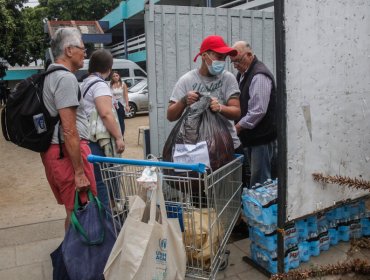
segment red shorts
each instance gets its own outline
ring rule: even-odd
[[[74,206],[75,190],[75,180],[73,167],[67,151],[64,144],[62,146],[64,157],[63,159],[59,159],[59,144],[52,144],[48,150],[40,155],[44,166],[47,179],[50,185],[58,204],[64,204],[67,210],[73,210]],[[86,176],[90,182],[90,189],[95,196],[97,195],[96,186],[96,181],[95,181],[93,165],[87,161],[87,156],[91,153],[87,140],[81,140],[80,144],[81,154],[83,160],[84,170]],[[80,192],[80,198],[82,203],[87,202],[87,196],[86,192]]]

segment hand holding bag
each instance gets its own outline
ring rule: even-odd
[[[127,218],[105,267],[104,274],[106,280],[150,280],[154,279],[163,280],[180,280],[185,278],[186,264],[186,255],[179,223],[178,218],[167,218],[166,211],[161,183],[162,174],[159,174],[158,187],[153,190],[150,205],[147,206],[143,199],[138,196],[134,197],[130,206],[130,211]],[[157,205],[156,207],[157,198],[158,198],[160,209],[160,219],[156,220]],[[145,223],[147,211],[149,213],[149,221]],[[149,211],[144,210],[149,207]]]
[[[99,280],[103,279],[103,270],[115,241],[115,235],[112,218],[108,216],[107,211],[97,198],[88,190],[89,202],[84,206],[79,206],[78,197],[78,193],[76,191],[74,209],[71,218],[71,224],[68,229],[62,245],[62,250],[64,262],[69,276],[71,280]]]

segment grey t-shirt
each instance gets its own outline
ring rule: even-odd
[[[77,118],[76,122],[77,128],[80,138],[85,139],[89,139],[88,128],[88,122],[85,113],[83,112],[82,99],[78,100],[78,96],[79,84],[74,74],[68,71],[59,70],[61,71],[56,71],[46,76],[43,91],[43,99],[46,107],[51,115],[52,116],[57,116],[59,108],[60,109],[71,107],[77,107]],[[59,121],[55,128],[52,140],[52,144],[59,144],[58,135],[58,128],[60,125],[61,131],[61,138],[63,143],[64,141],[62,128]],[[51,64],[48,68],[48,70],[54,67],[64,66],[60,64]]]
[[[174,88],[171,95],[170,100],[176,102],[186,95],[187,91],[195,91],[201,93],[209,92],[212,97],[217,97],[220,103],[224,105],[228,102],[230,98],[239,98],[240,92],[237,81],[235,77],[231,72],[225,71],[219,75],[210,77],[206,76],[201,76],[199,73],[199,69],[195,69],[186,73],[179,79]],[[234,121],[229,120],[228,124],[228,128],[232,137],[235,149],[239,147],[241,143],[237,135],[234,125]]]

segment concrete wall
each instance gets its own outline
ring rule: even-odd
[[[275,66],[274,25],[273,14],[257,11],[226,9],[171,6],[161,6],[155,5],[152,11],[147,7],[145,12],[147,60],[147,68],[149,85],[150,113],[150,126],[151,152],[156,155],[161,155],[164,144],[174,124],[167,121],[166,114],[169,98],[173,88],[179,77],[188,71],[200,66],[200,58],[195,64],[192,60],[199,51],[200,45],[204,37],[213,34],[221,35],[228,44],[232,45],[234,41],[243,40],[250,42],[257,56],[267,64],[271,71],[275,72]],[[231,70],[232,66],[227,66]]]
[[[314,0],[312,1],[285,1],[286,54],[287,124],[288,176],[287,180],[288,202],[287,215],[290,220],[333,205],[338,202],[363,196],[366,192],[333,185],[324,185],[314,182],[311,173],[320,172],[330,175],[340,175],[370,180],[370,124],[369,120],[370,88],[370,1],[357,0],[347,1]]]

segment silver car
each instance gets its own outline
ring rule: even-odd
[[[128,89],[129,104],[130,110],[126,115],[127,118],[131,118],[135,116],[137,112],[149,111],[149,100],[148,89],[147,80],[145,79]]]
[[[121,78],[122,82],[124,82],[127,86],[127,88],[130,88],[138,83],[143,80],[147,80],[146,79],[145,77],[123,77],[125,78]]]

